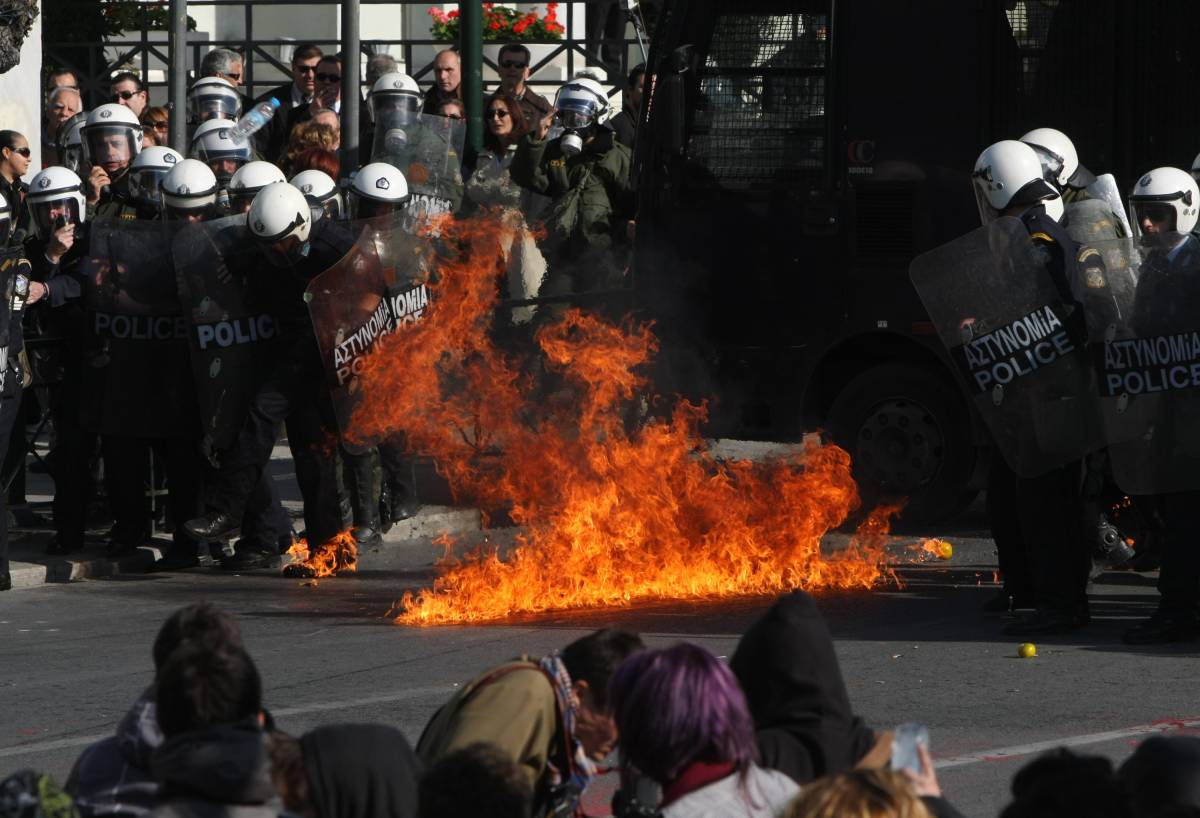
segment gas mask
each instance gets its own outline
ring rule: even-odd
[[[576,156],[582,151],[586,137],[593,124],[593,116],[584,112],[567,110],[560,112],[559,117],[563,130],[560,144],[563,154],[568,157]]]

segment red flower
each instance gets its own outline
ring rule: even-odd
[[[451,11],[446,15],[450,19],[455,19],[459,17],[459,11],[456,9]]]
[[[492,22],[490,28],[493,30],[499,30],[503,27],[501,23],[497,21]]]

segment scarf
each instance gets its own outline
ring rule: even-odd
[[[553,757],[547,760],[548,783],[555,789],[566,784],[581,794],[597,773],[597,766],[586,754],[581,744],[575,737],[575,726],[578,704],[573,692],[571,677],[557,652],[542,658],[539,662],[539,667],[551,681],[557,701],[557,708],[561,718],[565,745],[565,756],[568,769],[562,771],[557,764],[558,758]]]

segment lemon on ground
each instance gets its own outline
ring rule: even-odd
[[[1037,649],[1035,645],[1031,643],[1022,643],[1018,649],[1018,656],[1021,658],[1032,658],[1037,656]]]

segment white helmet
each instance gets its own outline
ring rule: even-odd
[[[382,111],[407,111],[415,114],[419,112],[422,104],[422,96],[418,85],[414,79],[408,75],[400,72],[390,72],[379,77],[372,86],[369,97],[373,112],[377,118]]]
[[[1043,177],[1061,190],[1069,184],[1080,168],[1077,151],[1069,137],[1061,131],[1051,128],[1037,128],[1020,137],[1020,141],[1029,145],[1035,150],[1043,170]]]
[[[282,171],[274,164],[259,159],[245,164],[235,172],[230,181],[228,189],[231,209],[235,213],[247,212],[253,199],[258,192],[270,184],[287,181]]]
[[[408,204],[409,198],[408,185],[403,173],[393,165],[381,162],[373,162],[360,169],[351,183],[349,201],[350,217],[354,219],[361,218],[368,218],[398,211]]]
[[[60,217],[79,226],[86,221],[86,201],[82,191],[82,184],[78,174],[64,167],[52,166],[41,171],[32,179],[25,200],[30,213],[33,228],[36,235],[47,239],[57,228],[55,223]]]
[[[88,112],[84,111],[74,115],[60,126],[57,134],[56,141],[61,165],[77,173],[81,171],[83,164],[83,149],[82,130],[87,120]]]
[[[312,211],[304,194],[287,182],[277,182],[264,188],[255,196],[247,215],[247,222],[250,232],[265,245],[266,255],[272,263],[283,266],[298,260],[306,254],[306,247],[312,230],[313,218]]]
[[[222,119],[215,119],[200,123],[193,135],[191,145],[190,156],[207,164],[217,177],[223,187],[228,185],[236,171],[252,159],[252,148],[248,142],[235,140],[232,135],[233,123]]]
[[[161,198],[160,183],[169,171],[183,160],[183,156],[169,147],[153,146],[145,149],[134,159],[129,172],[129,186],[130,196],[135,202],[160,208],[162,203]]]
[[[1003,140],[985,148],[976,161],[972,178],[982,223],[988,224],[1009,208],[1022,206],[1029,207],[1041,203],[1045,204],[1048,214],[1057,220],[1063,212],[1061,199],[1056,189],[1043,178],[1041,165],[1033,148],[1023,142],[1012,140]]]
[[[290,184],[299,189],[314,210],[314,215],[319,214],[335,220],[341,220],[344,210],[340,192],[335,182],[328,174],[316,169],[310,169],[301,172],[292,178]]]
[[[143,136],[143,128],[138,118],[129,107],[113,103],[105,103],[90,111],[82,130],[83,156],[87,165],[104,167],[111,177],[128,168],[141,149]]]
[[[609,101],[602,85],[593,78],[585,76],[577,76],[559,88],[554,106],[558,109],[558,115],[563,127],[569,130],[584,129],[601,120],[608,109]]]
[[[1197,155],[1192,164],[1191,169],[1191,175],[1200,183],[1200,155]]]
[[[202,78],[196,81],[189,90],[187,101],[189,122],[200,123],[213,119],[237,120],[241,113],[241,98],[234,86],[226,79],[214,76]]]
[[[182,159],[164,177],[161,182],[162,203],[167,216],[183,212],[210,211],[216,208],[218,185],[215,175],[207,165],[195,159]]]
[[[1162,167],[1151,171],[1140,178],[1128,198],[1130,211],[1130,223],[1136,237],[1144,233],[1141,222],[1144,218],[1158,224],[1173,218],[1174,224],[1165,226],[1163,232],[1189,233],[1196,227],[1198,210],[1200,206],[1200,188],[1191,174],[1178,168]]]

